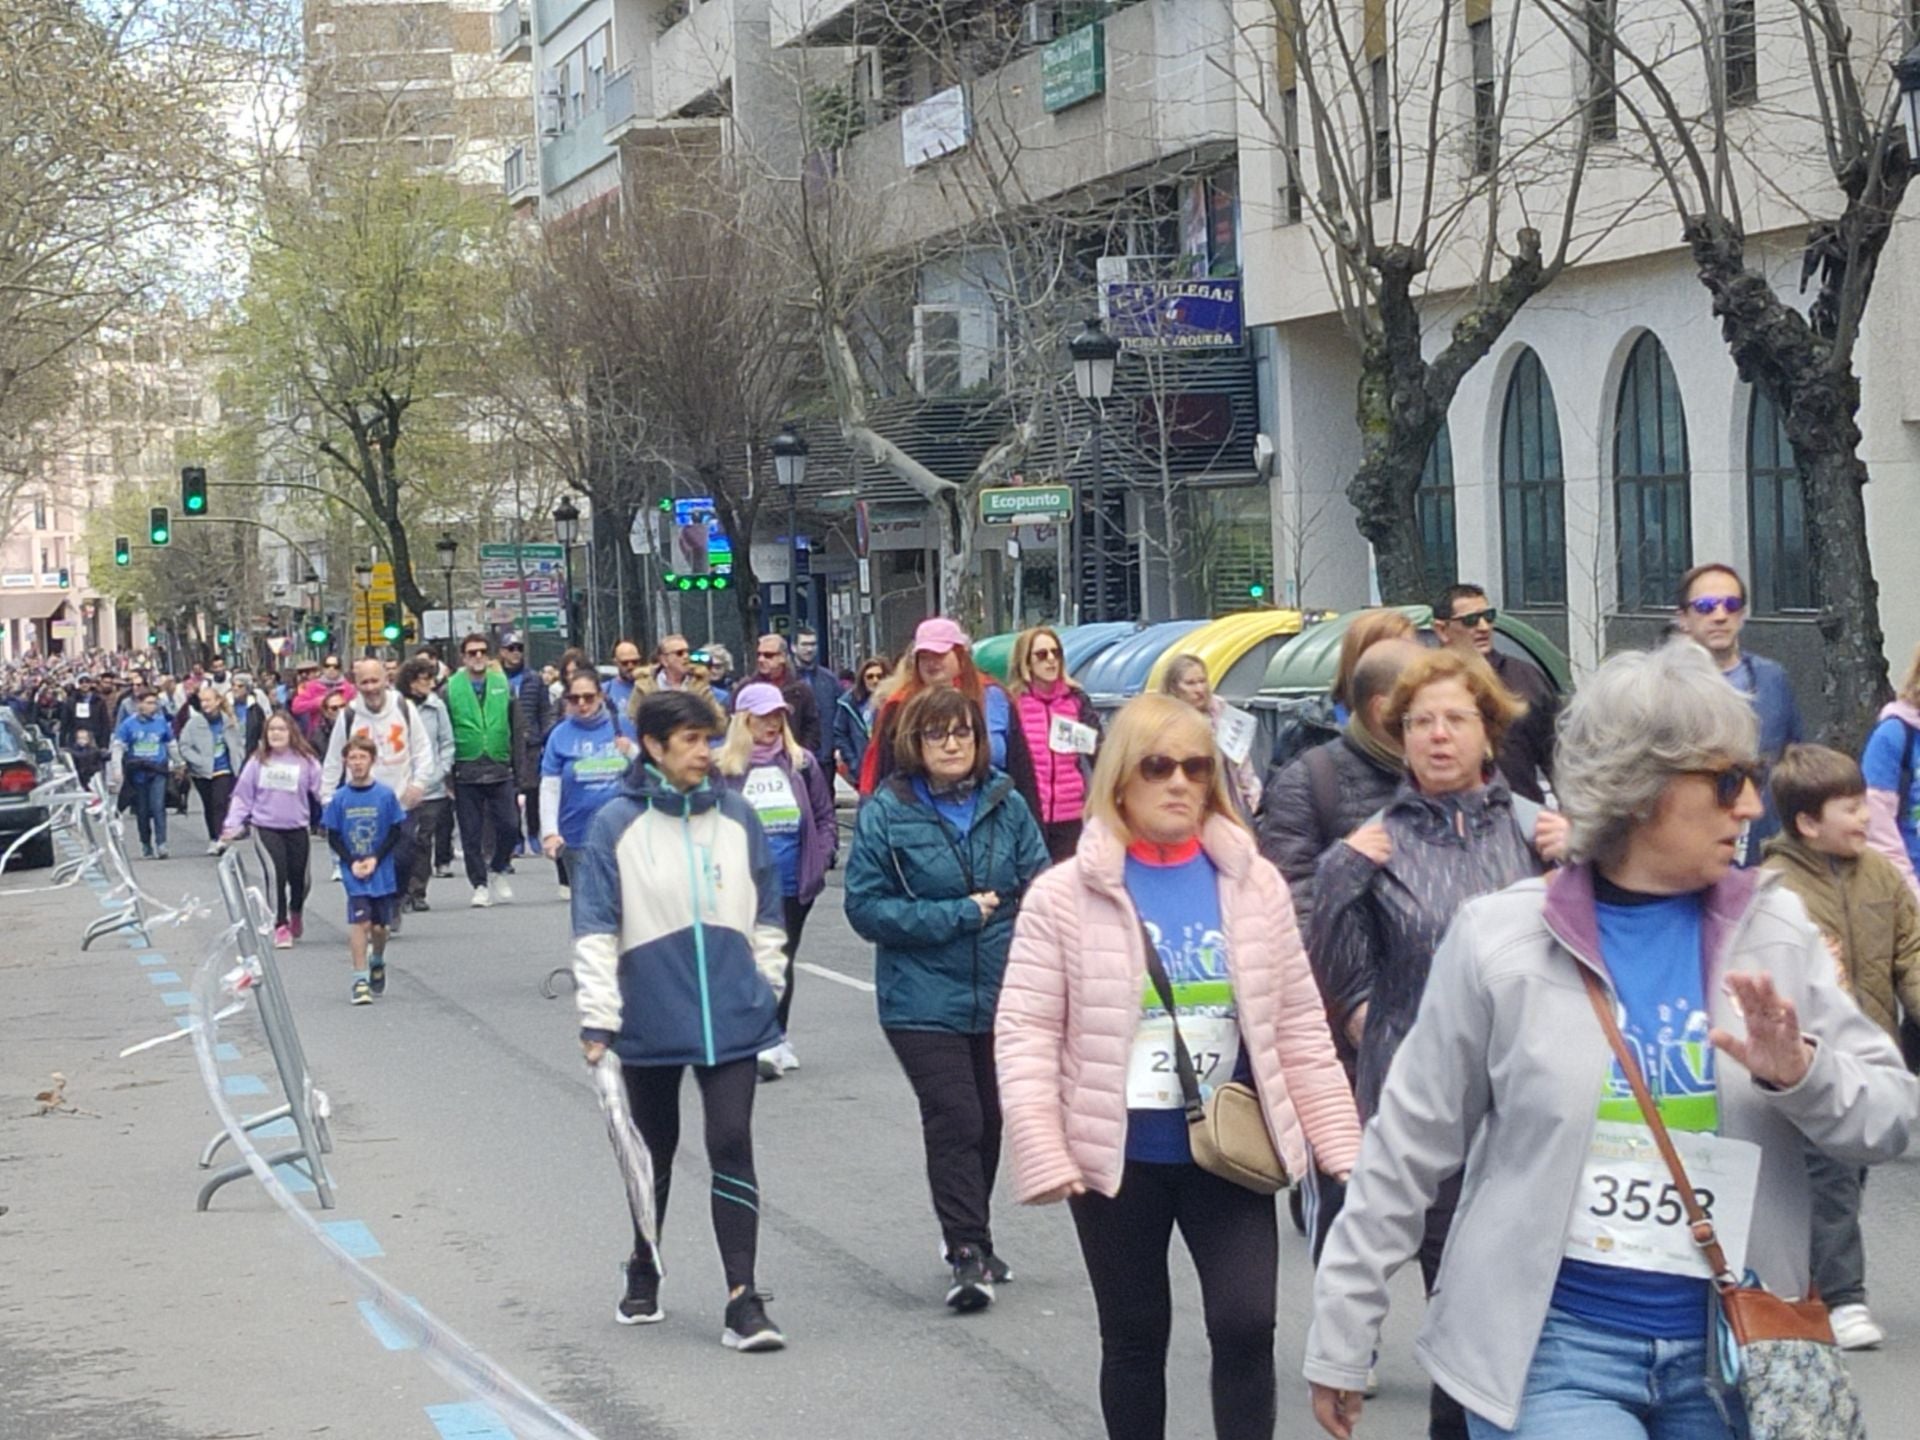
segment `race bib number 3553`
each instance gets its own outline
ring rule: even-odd
[[[1693,1242],[1682,1196],[1646,1125],[1601,1120],[1596,1126],[1567,1237],[1565,1257],[1594,1264],[1706,1279],[1711,1277],[1709,1264]],[[1704,1133],[1671,1131],[1671,1137],[1696,1191],[1695,1197],[1713,1221],[1720,1242],[1736,1274],[1744,1268],[1762,1152],[1757,1144]]]

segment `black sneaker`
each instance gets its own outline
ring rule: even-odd
[[[989,1248],[984,1255],[984,1267],[987,1278],[991,1284],[997,1285],[1011,1282],[1014,1278],[1014,1273],[1009,1264]]]
[[[723,1347],[742,1352],[783,1350],[786,1343],[784,1336],[767,1315],[764,1302],[772,1297],[767,1293],[749,1290],[729,1301],[726,1309],[722,1341]]]
[[[428,901],[424,896],[413,900],[411,904],[411,909],[416,912],[429,912],[431,907]]]
[[[968,1313],[988,1308],[994,1300],[993,1281],[989,1278],[984,1255],[972,1246],[963,1246],[953,1253],[952,1282],[946,1296],[946,1304],[957,1312]]]
[[[650,1261],[633,1258],[626,1263],[626,1291],[616,1310],[615,1320],[620,1324],[629,1326],[655,1324],[666,1318],[659,1302],[660,1276]]]
[[[369,957],[368,985],[371,995],[376,997],[384,994],[386,983],[386,967],[383,956],[377,955]]]
[[[390,935],[397,936],[401,933],[403,917],[400,907],[396,907],[388,923],[388,928]]]

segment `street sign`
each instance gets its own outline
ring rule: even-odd
[[[990,525],[1029,524],[1070,518],[1073,513],[1073,487],[1064,485],[988,488],[980,493],[981,521]]]
[[[564,606],[567,581],[565,551],[559,544],[488,544],[480,547],[481,594],[491,612],[506,612],[506,623],[518,624],[521,619],[521,600],[524,593],[527,628],[558,631]]]
[[[1096,20],[1044,47],[1041,52],[1041,67],[1043,108],[1050,113],[1060,111],[1102,94],[1105,84],[1104,25]]]
[[[392,564],[385,561],[374,563],[372,570],[372,585],[367,594],[372,603],[377,605],[396,601],[398,597]]]

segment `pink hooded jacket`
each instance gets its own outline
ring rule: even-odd
[[[1075,1181],[1110,1197],[1120,1189],[1127,1136],[1126,1073],[1147,980],[1140,923],[1124,884],[1124,846],[1099,820],[1089,820],[1075,858],[1039,876],[1021,906],[997,1013],[995,1051],[1016,1196],[1023,1203]],[[1303,1173],[1309,1141],[1321,1171],[1344,1176],[1357,1161],[1362,1133],[1350,1087],[1334,1050],[1323,1005],[1302,946],[1285,883],[1242,826],[1216,816],[1207,822],[1201,842],[1220,874],[1220,903],[1241,1030],[1271,1136],[1291,1175]]]
[[[1908,798],[1896,795],[1891,788],[1870,788],[1867,793],[1869,804],[1869,843],[1892,863],[1913,892],[1920,899],[1920,879],[1899,824],[1900,811]],[[1895,718],[1912,728],[1920,729],[1920,709],[1905,701],[1895,700],[1882,707],[1879,723]]]

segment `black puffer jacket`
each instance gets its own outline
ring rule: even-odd
[[[1388,804],[1403,779],[1403,771],[1383,767],[1343,735],[1302,752],[1288,764],[1274,767],[1267,778],[1257,832],[1260,851],[1286,878],[1302,934],[1308,934],[1315,901],[1315,872],[1322,853]]]
[[[1503,780],[1497,778],[1478,790],[1445,797],[1425,797],[1408,781],[1396,792],[1382,819],[1393,844],[1388,863],[1378,867],[1350,846],[1336,843],[1318,862],[1316,907],[1308,937],[1309,952],[1334,1029],[1343,1048],[1346,1017],[1362,1002],[1369,1006],[1357,1059],[1356,1096],[1364,1119],[1374,1114],[1390,1063],[1417,1015],[1434,953],[1457,912],[1468,901],[1544,871]]]
[[[512,704],[518,720],[514,736],[514,771],[517,790],[537,789],[540,783],[540,767],[546,739],[556,721],[552,699],[546,683],[539,672],[527,665],[517,674],[508,677],[517,690]]]

